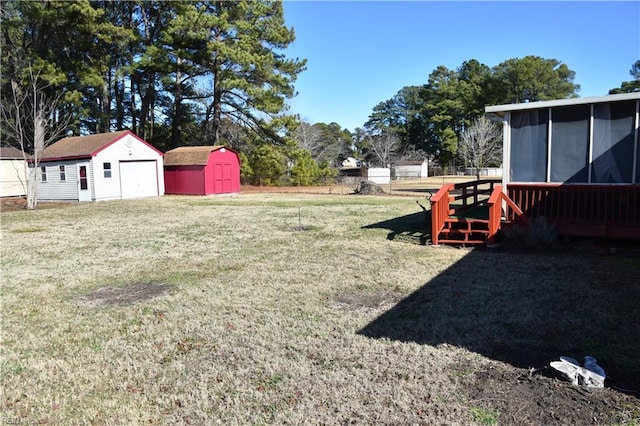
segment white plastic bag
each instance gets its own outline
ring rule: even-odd
[[[585,357],[584,367],[580,365],[578,361],[570,357],[561,356],[559,361],[550,362],[550,366],[564,375],[572,384],[592,388],[603,388],[606,375],[603,368],[598,365],[595,358],[588,356]]]

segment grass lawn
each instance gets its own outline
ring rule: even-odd
[[[636,424],[640,423],[640,283],[640,258],[587,254],[574,250],[531,252],[427,246],[419,197],[255,193],[226,197],[178,197],[83,204],[2,213],[1,361],[2,393],[0,403],[2,421],[53,424],[393,424]],[[553,377],[546,365],[561,355],[595,356],[610,375],[608,388],[589,392]]]

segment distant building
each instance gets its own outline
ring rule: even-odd
[[[422,161],[405,161],[396,163],[394,170],[396,179],[419,179],[428,177],[428,163],[427,159]]]
[[[360,168],[363,166],[362,161],[354,158],[352,157],[347,157],[347,159],[343,160],[342,164],[341,165],[341,169]]]

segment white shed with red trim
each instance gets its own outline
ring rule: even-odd
[[[164,192],[163,153],[128,130],[116,132],[65,138],[51,145],[44,150],[38,167],[35,171],[38,182],[37,199],[42,200],[95,201],[163,196]]]

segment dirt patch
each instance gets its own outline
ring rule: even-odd
[[[367,312],[387,309],[393,306],[401,300],[403,296],[399,294],[386,292],[382,293],[368,293],[356,292],[354,293],[343,293],[335,295],[331,300],[330,306],[339,309]]]
[[[26,206],[26,199],[23,197],[9,197],[5,198],[0,198],[0,211],[2,212],[27,211]],[[61,207],[66,207],[77,203],[67,202],[44,202],[40,201],[37,205],[36,209],[41,209]]]
[[[634,424],[640,414],[639,400],[632,396],[623,394],[611,388],[597,389],[588,389],[576,386],[554,377],[550,367],[537,371],[510,368],[500,364],[492,365],[480,371],[469,373],[468,366],[460,364],[453,368],[461,375],[467,399],[478,417],[495,418],[497,424],[537,425],[541,424],[556,425],[619,424]]]
[[[84,305],[91,307],[120,306],[128,305],[152,299],[170,291],[170,286],[165,284],[149,283],[137,283],[121,287],[107,287],[101,288],[85,295],[80,298]]]

